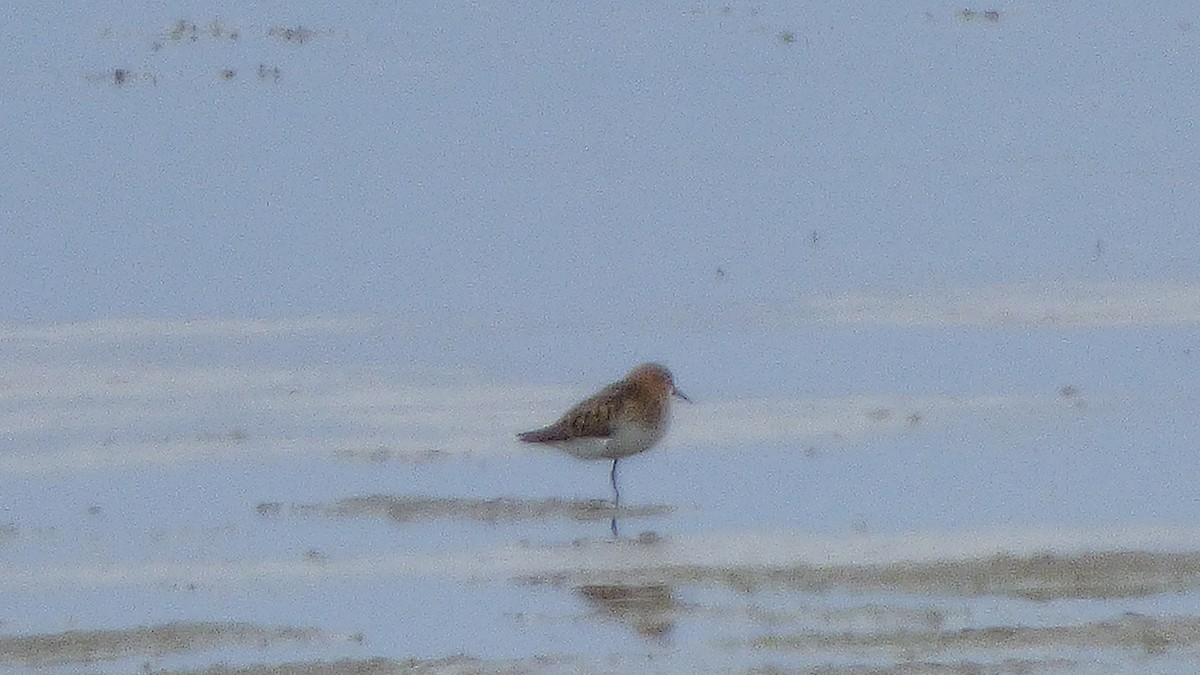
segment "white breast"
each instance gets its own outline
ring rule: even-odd
[[[578,459],[593,460],[623,458],[643,452],[654,446],[665,435],[668,419],[664,416],[661,424],[656,428],[627,423],[616,425],[613,436],[606,439],[590,438],[582,438],[554,443],[555,447]]]
[[[634,455],[649,449],[659,441],[665,434],[667,425],[667,419],[665,415],[657,428],[630,424],[618,426],[613,436],[609,441],[610,458],[619,458]]]

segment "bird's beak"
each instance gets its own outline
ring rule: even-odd
[[[682,392],[676,389],[674,389],[672,393],[677,397],[689,403],[692,403],[691,399]]]

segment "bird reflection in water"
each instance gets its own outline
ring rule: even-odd
[[[674,628],[673,613],[678,608],[670,585],[659,583],[642,585],[610,584],[581,585],[576,590],[589,604],[599,609],[605,615],[631,625],[638,634],[648,638],[667,638]]]

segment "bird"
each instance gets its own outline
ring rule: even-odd
[[[556,421],[544,427],[520,433],[516,436],[522,442],[552,446],[578,459],[591,460],[612,460],[611,480],[614,497],[614,509],[619,508],[619,489],[617,483],[617,467],[620,459],[649,450],[664,436],[669,424],[671,400],[673,396],[690,403],[691,399],[676,388],[672,374],[666,367],[656,363],[645,363],[635,367],[622,379],[606,386],[597,393],[572,407]],[[612,523],[613,535],[617,534],[615,516]]]

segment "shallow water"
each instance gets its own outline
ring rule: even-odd
[[[0,669],[122,673],[431,672],[1197,672],[1200,463],[1196,462],[1200,307],[1195,88],[1161,84],[1194,81],[1195,3],[1117,4],[1100,11],[1058,3],[968,8],[866,3],[222,3],[187,9],[153,3],[14,4],[5,26],[0,214]],[[622,509],[609,509],[608,467],[517,444],[513,433],[551,420],[576,400],[644,361],[664,361],[696,405],[681,405],[662,445],[621,463]]]
[[[1188,391],[1126,398],[1062,390],[1056,378],[1037,390],[911,396],[894,393],[751,398],[695,394],[696,406],[678,406],[674,427],[663,447],[621,463],[623,506],[615,513],[608,502],[607,467],[516,444],[511,433],[552,415],[586,390],[409,372],[369,359],[358,365],[199,357],[234,335],[166,337],[191,357],[143,364],[136,352],[141,333],[97,343],[86,331],[57,341],[27,336],[8,348],[12,366],[3,379],[3,558],[0,600],[19,611],[4,616],[0,663],[13,668],[258,672],[286,663],[316,672],[424,667],[434,672],[825,669],[833,673],[880,669],[1006,672],[1140,670],[1186,672],[1200,655],[1200,530],[1191,525],[1199,507],[1188,491],[1198,478],[1185,437]],[[305,337],[319,355],[363,338],[352,331]],[[254,337],[264,352],[294,340],[282,329]],[[620,523],[620,540],[608,534],[612,517]]]

